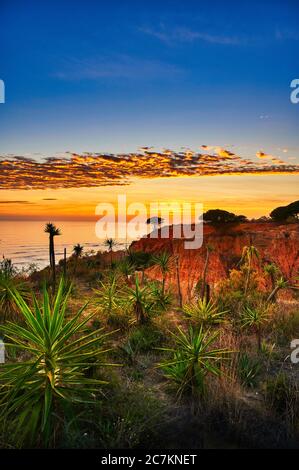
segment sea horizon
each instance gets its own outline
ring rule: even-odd
[[[44,231],[44,227],[46,222],[34,220],[0,220],[0,257],[10,259],[15,267],[19,269],[26,269],[35,264],[37,269],[42,269],[49,264],[49,245],[48,236]],[[95,221],[79,221],[59,220],[57,224],[61,230],[61,235],[55,238],[55,247],[56,263],[64,257],[64,248],[66,248],[67,257],[71,256],[73,250],[73,246],[78,243],[84,247],[83,253],[103,251],[107,249],[104,245],[104,238],[100,239],[95,235]],[[126,240],[116,239],[117,244],[114,250],[126,248]],[[128,238],[127,243],[134,241]]]

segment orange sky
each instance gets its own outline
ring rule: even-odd
[[[128,203],[135,202],[149,203],[154,202],[195,202],[204,204],[204,211],[213,208],[221,208],[251,217],[266,215],[277,206],[284,205],[298,199],[299,178],[297,174],[286,175],[276,174],[268,174],[266,175],[233,175],[161,178],[150,179],[142,178],[133,178],[131,184],[127,186],[107,186],[88,188],[36,189],[2,189],[0,193],[0,219],[21,220],[96,220],[95,207],[102,202],[116,203],[117,194],[126,194]]]

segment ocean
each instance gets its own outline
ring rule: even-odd
[[[2,220],[0,223],[0,257],[5,257],[11,259],[14,265],[20,269],[27,269],[32,263],[36,264],[39,269],[43,268],[49,264],[48,234],[44,233],[44,227],[46,222],[38,221],[6,221]],[[63,258],[64,248],[66,248],[67,256],[71,256],[74,244],[80,243],[84,248],[84,253],[94,250],[95,252],[106,250],[103,244],[104,239],[98,239],[95,232],[95,222],[91,221],[58,221],[56,224],[61,230],[62,235],[55,237],[55,248],[56,262]],[[118,240],[118,246],[114,249],[124,249],[126,245],[126,241],[122,240]],[[133,241],[128,239],[127,242]]]

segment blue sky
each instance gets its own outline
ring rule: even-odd
[[[238,154],[251,157],[260,149],[280,157],[281,149],[288,148],[292,157],[298,160],[299,152],[298,131],[299,107],[290,103],[290,80],[299,77],[299,33],[298,29],[299,3],[295,1],[252,1],[244,2],[188,1],[135,2],[111,1],[31,1],[1,0],[0,9],[1,24],[0,37],[0,77],[6,83],[6,103],[0,106],[0,154],[53,154],[66,151],[81,152],[131,152],[143,145],[179,149],[182,145],[196,149],[203,145],[219,145],[238,150]]]

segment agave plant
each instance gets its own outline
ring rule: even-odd
[[[218,338],[219,332],[212,333],[204,331],[202,327],[198,330],[194,330],[191,326],[186,334],[182,329],[178,328],[178,334],[171,333],[174,339],[176,344],[175,348],[163,348],[164,351],[171,353],[172,358],[157,365],[163,370],[166,377],[175,383],[177,387],[179,396],[188,391],[194,394],[197,392],[202,395],[205,390],[205,380],[207,375],[221,376],[221,365],[224,360],[229,358],[230,351],[228,349],[215,347],[214,345]]]
[[[96,331],[88,332],[86,326],[94,314],[81,317],[86,305],[81,308],[71,319],[66,320],[66,311],[68,295],[63,296],[63,284],[61,280],[55,299],[51,305],[47,289],[43,293],[43,301],[40,305],[34,295],[32,309],[17,291],[12,294],[15,302],[24,320],[24,327],[9,322],[2,328],[5,338],[6,347],[19,348],[23,355],[23,361],[1,365],[0,412],[0,422],[13,430],[14,442],[20,445],[47,445],[57,430],[57,415],[74,403],[90,403],[94,401],[94,393],[98,391],[104,382],[99,380],[87,377],[87,372],[91,366],[96,366],[102,364],[99,358],[105,351],[103,346],[106,335],[101,329]]]
[[[252,308],[247,306],[244,309],[243,313],[241,317],[241,323],[242,327],[246,328],[253,331],[257,339],[258,349],[261,350],[262,340],[262,329],[269,320],[269,314],[267,308],[262,307],[258,308]]]
[[[204,299],[199,298],[197,301],[183,306],[183,311],[190,321],[198,325],[203,327],[208,326],[216,325],[225,322],[225,316],[228,312],[227,310],[223,311],[219,311],[218,307],[215,302],[211,300],[207,301],[207,300],[204,296]]]

